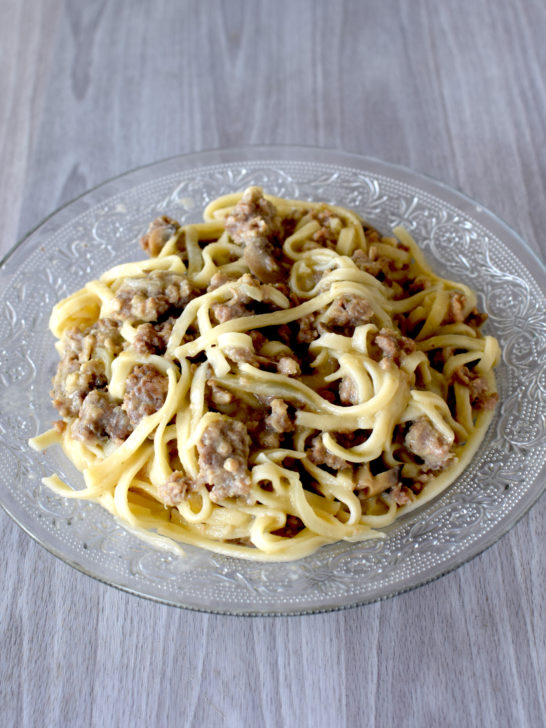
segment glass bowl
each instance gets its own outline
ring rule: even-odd
[[[406,169],[369,158],[329,150],[295,147],[253,147],[197,153],[169,159],[128,173],[93,189],[47,218],[8,255],[0,268],[0,431],[1,453],[0,501],[10,516],[28,533],[52,553],[87,574],[132,593],[182,607],[227,614],[296,614],[350,607],[390,596],[424,583],[460,565],[497,540],[528,510],[544,489],[545,453],[544,403],[546,394],[544,303],[545,269],[523,241],[495,216],[455,190]],[[113,265],[143,256],[136,241],[157,214],[168,214],[184,224],[201,219],[203,209],[211,199],[256,184],[279,196],[325,201],[353,208],[385,234],[398,224],[408,228],[438,273],[465,283],[478,292],[480,307],[490,315],[485,329],[499,339],[503,354],[497,373],[500,403],[485,439],[469,467],[441,496],[387,528],[385,538],[357,544],[338,542],[294,563],[262,564],[217,555],[187,546],[184,558],[142,542],[97,505],[58,497],[41,484],[41,477],[56,472],[74,487],[82,487],[83,478],[56,447],[39,454],[28,448],[27,439],[48,428],[55,417],[48,393],[58,358],[46,323],[54,303]]]

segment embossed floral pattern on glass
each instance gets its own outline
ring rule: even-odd
[[[132,592],[181,606],[235,614],[300,613],[360,604],[417,586],[460,564],[499,538],[530,506],[543,490],[546,441],[544,422],[546,391],[545,271],[516,235],[494,217],[458,193],[409,171],[355,155],[299,148],[253,148],[197,154],[168,160],[108,182],[55,214],[34,232],[3,262],[0,295],[0,439],[2,447],[0,501],[15,520],[49,550],[88,574]],[[47,324],[52,304],[114,264],[140,257],[137,239],[154,216],[167,213],[184,223],[199,220],[204,206],[214,197],[257,184],[275,195],[333,202],[351,207],[384,232],[402,223],[415,237],[438,272],[472,286],[479,294],[480,306],[490,314],[485,328],[499,339],[504,354],[497,373],[501,403],[482,446],[464,474],[439,498],[387,528],[383,539],[356,544],[340,543],[328,546],[301,561],[285,564],[263,564],[222,557],[188,546],[185,558],[145,544],[96,505],[57,497],[41,484],[40,478],[55,471],[75,488],[82,487],[82,477],[56,447],[41,455],[27,448],[27,439],[48,427],[55,416],[47,395],[57,359]]]

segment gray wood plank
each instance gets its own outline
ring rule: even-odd
[[[546,8],[542,0],[501,0],[346,2],[169,2],[9,0],[0,6],[0,93],[0,204],[4,222],[0,253],[59,205],[110,176],[163,157],[204,148],[262,143],[314,144],[339,147],[410,166],[459,188],[501,216],[544,256],[546,142],[545,46]],[[5,725],[42,726],[176,725],[429,726],[538,726],[546,723],[544,597],[545,498],[505,538],[468,564],[428,586],[381,603],[337,613],[296,618],[230,618],[186,612],[133,597],[89,579],[47,554],[1,512],[0,545],[0,704]]]

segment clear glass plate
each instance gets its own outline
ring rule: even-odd
[[[492,214],[454,190],[408,170],[375,160],[334,151],[288,147],[258,147],[200,153],[174,158],[125,174],[83,195],[45,220],[7,257],[0,270],[0,439],[1,447],[0,502],[15,521],[49,551],[89,575],[130,592],[170,604],[212,612],[235,614],[296,614],[359,605],[413,588],[453,569],[495,542],[530,508],[544,488],[545,450],[544,404],[546,392],[544,297],[546,278],[543,266],[520,238]],[[157,214],[169,214],[184,223],[200,220],[203,208],[213,197],[259,184],[274,195],[332,202],[352,208],[385,233],[400,223],[413,233],[437,271],[479,291],[480,306],[490,314],[486,329],[500,340],[503,356],[497,372],[501,403],[482,446],[464,474],[440,497],[390,527],[385,538],[358,544],[340,543],[325,547],[299,562],[266,565],[220,556],[188,546],[185,559],[144,544],[97,505],[57,497],[41,484],[42,477],[55,471],[74,487],[82,487],[82,478],[56,447],[41,455],[28,448],[27,439],[48,428],[55,415],[48,394],[57,359],[47,324],[52,304],[114,264],[142,257],[136,240]]]

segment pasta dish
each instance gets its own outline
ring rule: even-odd
[[[54,306],[50,321],[60,357],[50,396],[60,416],[51,429],[30,441],[39,450],[57,443],[84,476],[85,488],[75,491],[54,475],[43,481],[61,496],[94,500],[147,540],[179,549],[184,543],[243,558],[276,561],[299,559],[325,544],[341,540],[358,541],[381,536],[383,527],[442,492],[465,469],[483,438],[498,400],[493,369],[500,355],[496,339],[479,331],[487,316],[478,312],[476,295],[467,286],[441,278],[431,270],[411,235],[401,227],[384,237],[352,211],[330,204],[275,198],[255,187],[214,200],[204,209],[204,222],[182,226],[167,216],[156,218],[140,241],[149,258],[116,266]]]

